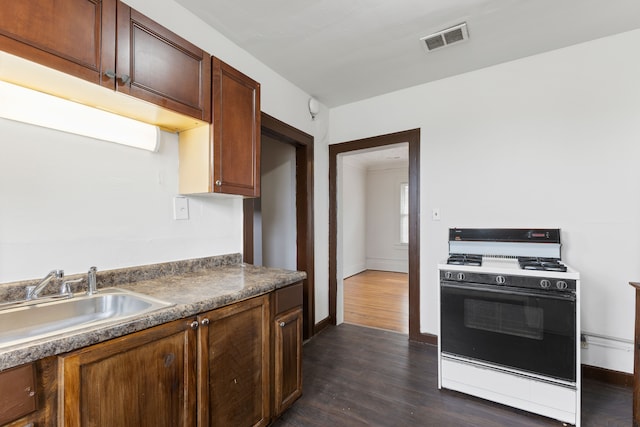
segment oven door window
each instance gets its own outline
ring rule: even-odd
[[[510,288],[499,288],[482,285],[460,285],[455,283],[443,282],[441,288],[441,346],[442,352],[570,381],[575,381],[576,323],[575,300],[562,295],[556,295],[526,291],[518,292]]]
[[[515,336],[538,340],[542,340],[544,336],[543,320],[544,312],[541,307],[535,307],[507,302],[489,301],[482,299],[468,298],[464,300],[464,327],[470,328],[503,334],[507,334]]]

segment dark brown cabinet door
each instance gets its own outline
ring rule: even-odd
[[[163,27],[121,2],[114,0],[32,0],[28,1],[4,1],[0,15],[0,50],[115,90],[196,119],[211,122],[211,58],[209,54]]]
[[[59,384],[60,396],[58,416],[60,426],[113,426],[128,427],[151,426],[195,426],[196,410],[196,335],[189,320],[180,320],[82,349],[59,358]]]
[[[213,128],[213,162],[212,191],[216,193],[234,194],[251,197],[259,197],[260,193],[260,84],[213,56],[212,60],[213,78],[213,96],[212,100]]]
[[[199,316],[201,326],[199,334],[200,360],[198,426],[203,427],[225,426],[244,427],[268,425],[269,419],[269,300],[267,295],[243,301]]]
[[[210,55],[206,52],[166,29],[123,3],[118,2],[117,39],[116,81],[117,90],[166,108],[211,123],[211,68]]]
[[[275,338],[274,353],[275,379],[274,389],[275,415],[279,415],[293,403],[302,393],[302,308],[296,308],[276,317],[273,325]]]
[[[32,0],[28,1],[3,1],[0,16],[0,50],[4,51],[98,84],[110,80],[102,76],[103,66],[115,65],[115,43],[116,5],[115,0]]]
[[[7,370],[0,373],[0,426],[8,423],[37,410],[36,399],[36,391],[35,364],[28,364]]]

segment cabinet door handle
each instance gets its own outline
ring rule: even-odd
[[[216,186],[221,186],[222,182],[221,184],[221,180],[216,180],[215,183]]]
[[[131,80],[130,76],[126,74],[124,74],[120,76],[118,76],[114,70],[108,69],[104,72],[104,75],[110,79],[120,79],[122,84],[126,84],[130,82]]]
[[[204,318],[201,322],[202,325],[205,326],[209,325],[210,321],[208,318]]]
[[[286,326],[286,323],[284,322],[280,322],[279,326],[282,327]]]
[[[199,324],[199,322],[195,320],[191,322],[190,327],[195,330],[196,329],[198,328]]]

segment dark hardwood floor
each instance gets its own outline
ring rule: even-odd
[[[276,427],[403,426],[496,427],[509,426],[562,426],[560,422],[448,390],[437,390],[437,349],[433,346],[408,341],[407,336],[399,333],[347,324],[328,328],[308,341],[303,348],[303,396],[272,426]],[[585,380],[583,386],[582,425],[598,427],[632,426],[632,388],[611,385],[593,380]]]

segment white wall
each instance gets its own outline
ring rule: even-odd
[[[343,249],[343,260],[342,277],[346,278],[368,269],[408,273],[408,246],[400,244],[400,184],[408,181],[408,168],[405,162],[367,167],[366,164],[351,159],[359,157],[357,153],[342,156],[342,167],[339,171],[342,195],[338,212],[341,222]]]
[[[422,332],[436,333],[436,290],[438,285],[436,264],[447,256],[447,231],[449,227],[558,227],[562,229],[563,259],[581,272],[582,281],[582,329],[590,334],[602,336],[613,343],[627,343],[633,336],[634,297],[628,282],[640,278],[640,170],[637,166],[640,155],[640,57],[633,55],[640,43],[640,30],[630,32],[523,59],[332,109],[330,144],[421,127],[421,309],[420,328]],[[633,370],[625,351],[606,348],[597,365],[628,372]],[[440,208],[441,221],[432,221],[429,214],[432,208]]]
[[[268,137],[263,137],[261,151],[261,176],[262,250],[262,266],[273,267],[295,270],[297,263],[296,220],[296,156],[295,149],[292,145],[276,141]]]
[[[315,137],[314,144],[314,237],[315,245],[314,249],[315,265],[315,319],[317,323],[329,317],[329,295],[328,286],[329,276],[328,272],[329,258],[329,235],[328,231],[329,215],[329,189],[328,170],[329,154],[328,150],[329,136],[329,111],[324,107],[314,122],[314,133]],[[341,243],[337,242],[339,251]],[[339,263],[341,258],[337,257]]]
[[[342,156],[342,167],[337,173],[341,175],[342,195],[340,201],[342,205],[341,216],[343,234],[343,277],[347,278],[366,270],[366,226],[368,213],[366,207],[367,188],[366,183],[367,169],[356,162],[350,161],[348,156]]]
[[[172,218],[172,201],[177,192],[178,155],[176,135],[164,133],[159,153],[150,153],[6,121],[0,121],[0,263],[0,282],[40,277],[53,268],[63,268],[69,273],[84,272],[91,264],[106,269],[242,251],[242,205],[240,200],[197,197],[189,197],[191,220],[175,222]],[[263,111],[315,137],[315,160],[326,163],[328,112],[324,106],[315,121],[311,120],[307,108],[308,95],[204,23],[173,0],[127,0],[128,4],[178,34],[245,73],[261,83],[261,106]],[[317,249],[315,269],[319,290],[316,299],[318,320],[324,318],[328,310],[327,272],[328,256]],[[315,174],[317,199],[326,198],[326,178],[321,169]],[[320,248],[327,248],[327,238],[321,237],[315,239]],[[329,215],[316,214],[316,226]]]
[[[367,212],[366,231],[366,263],[367,269],[408,273],[408,245],[400,243],[400,189],[401,183],[408,183],[408,166],[391,166],[389,167],[372,167],[367,170],[366,207]]]
[[[125,3],[145,14],[186,39],[243,72],[261,83],[261,110],[296,128],[314,136],[314,200],[318,208],[314,213],[314,231],[315,249],[314,253],[315,285],[315,301],[316,321],[320,321],[328,316],[328,234],[327,229],[328,220],[328,201],[328,142],[329,112],[325,105],[320,104],[321,110],[315,120],[311,120],[308,110],[309,95],[289,82],[206,24],[173,0],[126,0]]]
[[[68,273],[84,272],[93,265],[106,269],[242,251],[242,243],[241,201],[231,199],[189,198],[190,220],[173,220],[173,199],[177,192],[178,155],[176,134],[162,133],[160,152],[154,153],[11,121],[0,119],[0,195],[0,282],[41,277],[54,268],[64,269]]]

